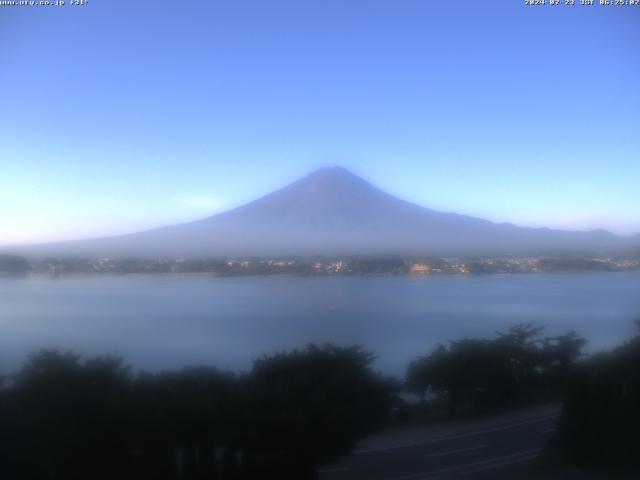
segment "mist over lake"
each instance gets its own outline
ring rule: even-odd
[[[615,346],[635,332],[634,319],[640,318],[640,274],[622,273],[585,274],[401,277],[215,277],[190,275],[63,276],[56,278],[40,275],[0,279],[0,372],[15,371],[27,354],[44,347],[71,349],[83,354],[120,354],[136,368],[159,370],[197,364],[213,365],[238,371],[250,368],[252,359],[282,349],[302,347],[311,342],[332,342],[342,345],[359,344],[378,355],[375,366],[385,373],[401,375],[410,360],[429,351],[435,344],[468,336],[490,336],[517,323],[534,322],[546,325],[548,335],[575,330],[589,340],[588,350],[594,351]]]

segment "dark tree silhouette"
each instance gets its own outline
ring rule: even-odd
[[[148,479],[158,480],[249,479],[315,479],[318,467],[349,453],[358,440],[386,424],[399,402],[397,383],[372,371],[373,355],[356,347],[310,345],[303,349],[258,358],[249,373],[238,375],[208,367],[195,367],[172,372],[133,374],[121,359],[105,357],[84,359],[74,353],[46,350],[29,357],[21,370],[0,387],[0,477],[13,480]],[[585,434],[578,443],[567,442],[567,451],[577,456],[596,448],[588,439],[600,434],[604,424],[596,414],[607,412],[607,422],[623,411],[631,419],[636,413],[630,409],[638,399],[637,373],[639,340],[635,340],[606,362],[606,369],[585,370],[576,378],[573,365],[580,357],[585,341],[573,332],[556,337],[541,338],[542,329],[533,325],[519,325],[492,339],[464,339],[438,346],[431,353],[412,362],[407,371],[407,387],[417,393],[443,399],[451,416],[464,409],[478,411],[510,405],[545,393],[562,391],[569,378],[572,382],[563,439]],[[602,409],[603,404],[616,406],[616,410]],[[631,433],[620,426],[624,439]]]
[[[252,455],[248,462],[263,472],[268,471],[280,478],[315,478],[317,466],[335,460],[340,456],[347,454],[358,439],[383,425],[390,416],[394,399],[385,380],[372,372],[369,366],[374,357],[356,347],[342,348],[329,345],[321,347],[309,345],[306,349],[267,357],[257,360],[248,380],[251,424],[255,427],[255,443],[251,444]]]
[[[241,397],[235,375],[212,368],[200,367],[186,369],[179,372],[169,372],[155,375],[143,374],[134,383],[132,403],[137,424],[133,437],[136,455],[136,468],[147,475],[151,474],[153,478],[227,478],[231,467],[223,461],[223,455],[234,449],[235,432],[243,430]]]
[[[304,350],[278,354],[257,360],[250,374],[240,376],[206,367],[189,368],[176,372],[134,375],[118,358],[99,358],[84,360],[76,354],[49,350],[30,356],[10,388],[0,389],[0,478],[15,480],[146,479],[165,480],[236,479],[288,478],[295,479],[313,478],[318,465],[349,452],[355,441],[383,424],[390,414],[394,395],[388,382],[370,370],[372,356],[358,348],[320,347],[311,345]]]
[[[5,464],[12,478],[38,479],[47,478],[53,479],[113,478],[112,466],[121,465],[126,454],[126,420],[127,370],[118,359],[98,359],[83,364],[76,354],[45,351],[29,358],[25,366],[16,378],[15,393],[6,423],[12,439],[4,444],[11,452]]]
[[[583,467],[597,467],[608,471],[625,470],[633,470],[636,474],[627,478],[636,478],[640,469],[640,443],[637,438],[640,427],[640,333],[625,344],[612,352],[595,355],[582,365],[580,369],[571,376],[555,443],[556,450],[571,464]]]
[[[585,340],[573,332],[557,337],[541,338],[542,327],[531,324],[524,324],[515,326],[493,339],[464,339],[451,342],[448,346],[438,345],[429,355],[417,358],[409,365],[406,375],[406,385],[409,390],[419,395],[424,401],[428,395],[446,399],[448,416],[454,417],[463,406],[467,411],[481,411],[500,408],[542,396],[561,395],[574,362],[580,357]]]

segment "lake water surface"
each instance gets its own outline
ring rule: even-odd
[[[376,367],[388,374],[402,374],[409,361],[439,343],[467,336],[489,336],[520,322],[536,322],[546,325],[549,335],[574,329],[589,339],[591,351],[613,347],[635,332],[634,319],[640,318],[640,274],[613,273],[582,274],[413,277],[241,277],[223,278],[178,275],[72,276],[53,278],[38,275],[0,279],[0,371],[14,371],[29,352],[46,347],[73,349],[84,354],[120,354],[134,367],[155,370],[203,363],[236,370],[249,369],[252,358],[281,349],[301,348],[309,342],[334,342],[341,345],[360,344],[377,355]]]

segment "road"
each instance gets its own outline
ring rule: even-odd
[[[554,432],[560,411],[560,405],[548,405],[472,421],[460,421],[426,427],[414,427],[385,432],[362,442],[350,456],[337,464],[323,467],[319,472],[321,480],[428,480],[455,478],[482,479],[517,479],[537,478],[531,466],[544,444],[546,438]]]

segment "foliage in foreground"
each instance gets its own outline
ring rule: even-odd
[[[424,399],[430,398],[432,403],[445,400],[449,417],[456,416],[462,409],[467,412],[479,412],[497,409],[534,399],[546,399],[563,395],[566,382],[576,362],[581,356],[586,341],[574,332],[555,337],[545,337],[541,335],[544,328],[530,324],[516,326],[492,339],[469,338],[451,342],[448,346],[440,345],[428,355],[417,359],[410,364],[406,372],[407,388]]]
[[[585,362],[570,380],[556,439],[553,446],[556,454],[561,457],[563,462],[578,466],[605,469],[636,470],[640,469],[640,443],[637,438],[640,427],[640,333],[632,339],[612,352],[597,355]]]
[[[11,388],[3,391],[0,397],[0,478],[69,480],[82,479],[189,479],[314,478],[317,466],[347,454],[358,439],[382,425],[392,412],[393,396],[386,381],[370,370],[372,356],[356,347],[346,348],[310,345],[307,349],[261,358],[247,375],[240,376],[210,368],[191,368],[179,372],[133,375],[120,359],[108,358],[84,360],[71,353],[45,351],[30,357]]]
[[[147,479],[167,480],[280,478],[278,479],[316,479],[317,467],[349,453],[358,440],[386,424],[398,404],[398,382],[372,372],[373,356],[357,347],[309,346],[305,349],[259,358],[247,374],[239,375],[207,367],[196,367],[174,372],[134,374],[119,358],[84,359],[72,353],[44,351],[30,357],[20,372],[0,389],[0,477],[14,480]],[[431,404],[444,404],[449,415],[496,410],[534,399],[557,399],[567,393],[554,451],[571,465],[640,468],[640,448],[635,436],[640,427],[640,335],[612,353],[598,355],[580,363],[585,340],[573,332],[555,337],[544,337],[542,327],[521,324],[492,339],[468,338],[442,345],[411,363],[407,371],[405,387]]]

